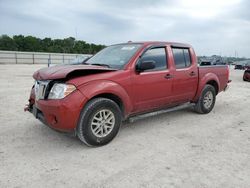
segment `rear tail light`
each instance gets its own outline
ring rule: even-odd
[[[227,65],[227,79],[229,82],[229,65]]]
[[[230,72],[229,65],[227,65],[227,79],[229,84],[232,80],[229,79],[230,74],[229,76]]]

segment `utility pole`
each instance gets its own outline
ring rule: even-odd
[[[74,47],[77,40],[77,27],[75,27],[75,40],[73,46]]]
[[[236,50],[235,51],[235,58],[239,57],[238,56],[238,54]]]
[[[77,27],[75,27],[75,38],[77,41]]]

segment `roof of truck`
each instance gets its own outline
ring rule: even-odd
[[[183,47],[188,48],[192,47],[191,45],[184,43],[174,42],[158,41],[145,41],[133,42],[129,41],[128,43],[135,44],[152,45],[162,45],[160,44],[169,45],[175,47]]]

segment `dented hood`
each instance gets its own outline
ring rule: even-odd
[[[81,76],[92,74],[94,74],[111,71],[115,71],[117,69],[113,69],[106,67],[90,65],[58,65],[60,66],[56,66],[45,68],[43,68],[37,71],[33,74],[33,78],[36,80],[50,80],[63,79],[72,77]]]

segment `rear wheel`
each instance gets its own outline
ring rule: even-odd
[[[117,134],[119,130],[121,123],[122,116],[121,115],[121,111],[118,105],[113,101],[109,99],[103,98],[97,98],[88,102],[81,114],[77,129],[77,135],[79,139],[87,145],[90,146],[101,146],[106,144],[110,142]]]
[[[205,85],[204,89],[202,91],[199,99],[195,106],[195,111],[201,114],[206,114],[210,112],[213,108],[216,100],[216,92],[214,87],[210,85]]]

